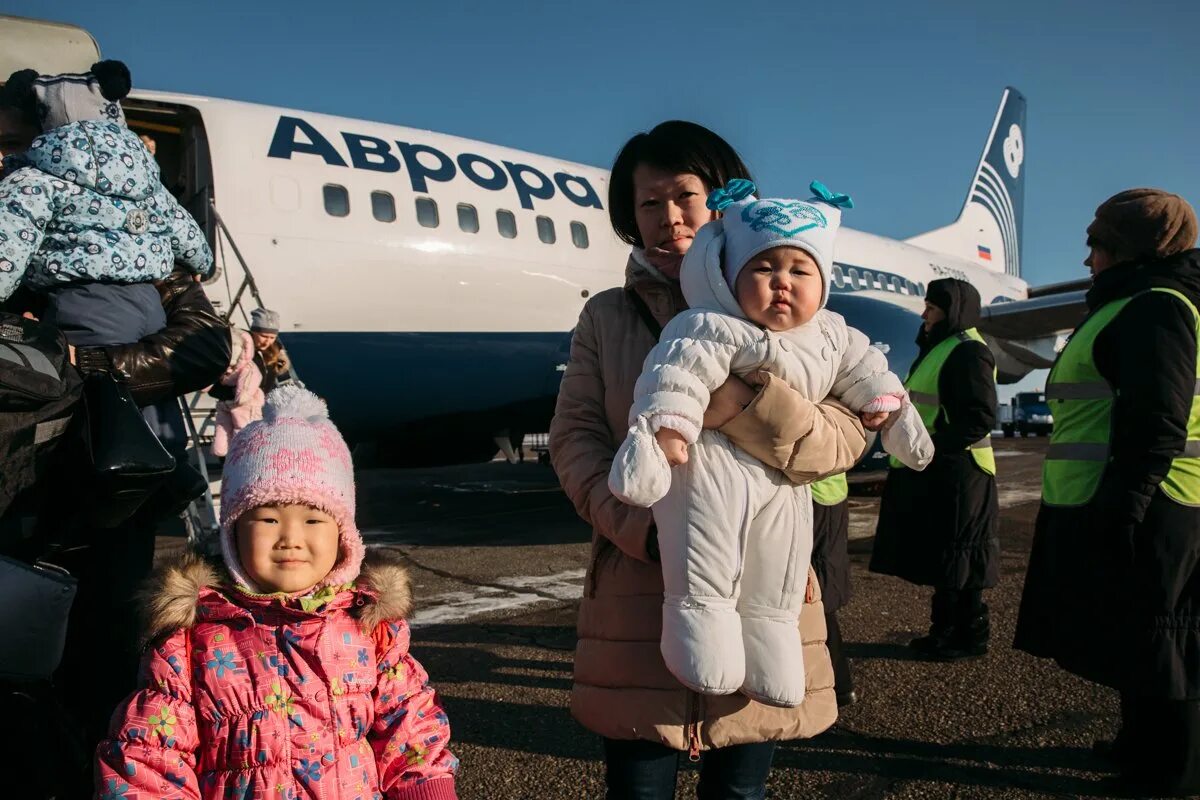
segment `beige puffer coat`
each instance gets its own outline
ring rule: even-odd
[[[661,325],[685,307],[680,289],[652,268],[631,257],[627,269],[626,288],[604,291],[587,302],[577,325],[550,432],[551,459],[564,488],[582,518],[593,526],[593,547],[579,616],[571,710],[581,724],[602,736],[618,739],[646,739],[691,752],[746,743],[811,737],[827,729],[837,718],[832,669],[825,645],[826,630],[819,594],[800,616],[807,689],[805,701],[794,709],[758,704],[742,695],[702,696],[683,687],[666,668],[660,650],[663,591],[662,571],[654,556],[651,510],[624,505],[609,493],[607,479],[611,462],[626,433],[634,386],[646,355],[657,342],[627,292],[635,290]],[[742,449],[801,483],[851,468],[866,447],[866,437],[856,417],[836,403],[811,403],[773,377],[746,410],[721,430]]]

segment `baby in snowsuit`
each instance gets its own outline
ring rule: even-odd
[[[457,761],[448,748],[450,724],[424,669],[409,653],[411,590],[403,565],[378,553],[367,554],[355,521],[355,488],[350,453],[318,397],[294,385],[270,393],[262,420],[251,423],[234,439],[224,470],[220,567],[190,556],[164,568],[152,583],[147,610],[150,641],[138,690],[114,714],[109,739],[97,746],[97,796],[117,798],[378,798],[382,800],[454,800]]]
[[[213,267],[212,253],[199,226],[160,182],[159,166],[135,133],[127,127],[119,101],[131,90],[129,70],[120,62],[107,61],[95,64],[90,73],[38,77],[31,69],[12,74],[5,93],[17,99],[19,110],[43,131],[26,152],[5,159],[5,177],[0,183],[0,301],[9,299],[21,284],[47,299],[41,318],[58,326],[74,346],[107,346],[132,343],[166,326],[161,297],[152,282],[166,278],[178,263],[197,275],[207,275]]]
[[[707,695],[740,692],[763,703],[792,707],[804,701],[804,674],[798,618],[804,596],[812,545],[811,489],[791,484],[785,476],[732,445],[721,432],[701,429],[710,394],[732,375],[745,376],[765,369],[816,403],[831,398],[862,414],[890,412],[883,434],[884,448],[914,469],[923,469],[932,458],[933,446],[898,377],[888,371],[886,358],[839,315],[826,309],[835,237],[843,208],[853,207],[850,199],[814,182],[812,200],[756,199],[750,181],[737,180],[709,195],[709,207],[724,217],[702,227],[683,261],[680,284],[690,308],[667,324],[636,385],[628,435],[614,459],[608,485],[623,502],[654,509],[665,589],[661,648],[667,667],[686,686]]]

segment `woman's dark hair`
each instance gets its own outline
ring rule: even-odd
[[[719,136],[701,125],[685,121],[674,120],[661,123],[650,131],[635,135],[622,147],[612,167],[608,193],[608,207],[611,223],[617,235],[624,241],[636,247],[644,246],[636,224],[633,173],[640,163],[673,173],[691,173],[700,177],[710,191],[723,186],[734,178],[752,179],[749,170],[734,148]]]

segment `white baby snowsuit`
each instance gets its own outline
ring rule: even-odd
[[[654,508],[665,589],[661,646],[667,667],[685,686],[710,695],[740,691],[759,702],[792,707],[804,701],[804,669],[798,619],[804,596],[812,545],[812,516],[810,487],[793,485],[784,475],[736,447],[719,431],[701,429],[710,394],[729,377],[766,369],[816,403],[832,396],[855,412],[880,395],[905,393],[901,381],[887,369],[886,358],[838,314],[822,308],[809,323],[778,334],[747,321],[722,272],[723,227],[719,220],[702,227],[684,259],[681,275],[682,289],[690,308],[669,322],[644,364],[630,413],[631,430],[615,457],[608,482],[615,496],[632,505]],[[914,469],[923,469],[933,457],[933,446],[913,406],[906,401],[883,432],[884,448]],[[688,462],[671,470],[653,435],[663,426],[681,432],[690,443]]]

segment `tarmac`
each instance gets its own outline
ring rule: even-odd
[[[478,800],[528,798],[573,800],[604,797],[600,739],[579,726],[568,713],[576,614],[589,550],[589,529],[579,520],[549,468],[529,461],[419,470],[369,470],[359,474],[359,523],[370,546],[394,548],[408,562],[414,582],[413,651],[440,693],[452,725],[452,748],[462,761],[458,796]],[[853,601],[838,614],[860,697],[831,731],[809,741],[780,744],[768,787],[771,798],[989,798],[1112,797],[1105,763],[1091,754],[1091,742],[1116,733],[1117,695],[1010,648],[1038,503],[1044,439],[997,440],[1001,504],[1002,578],[984,597],[992,609],[993,639],[987,657],[953,665],[918,660],[905,644],[928,629],[930,590],[867,572],[878,499],[852,496]],[[683,759],[678,797],[693,797],[697,771]],[[164,551],[179,546],[179,539],[162,541]]]

